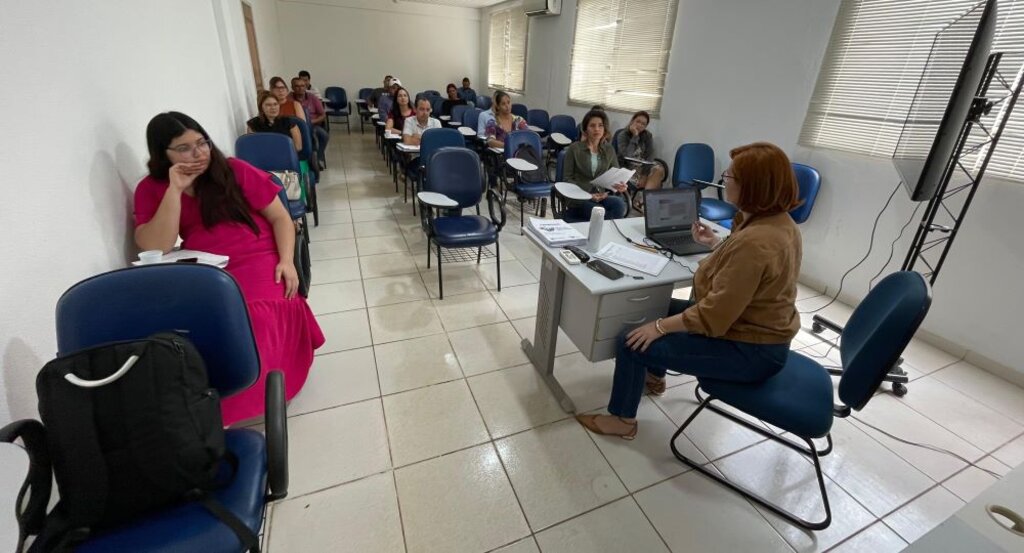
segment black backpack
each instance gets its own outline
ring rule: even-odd
[[[83,350],[51,361],[40,371],[36,382],[40,414],[61,500],[45,519],[40,535],[28,551],[33,552],[65,551],[97,531],[108,529],[183,501],[197,501],[234,531],[244,548],[258,552],[258,538],[236,516],[209,495],[209,491],[225,485],[221,463],[229,463],[232,477],[238,460],[226,450],[218,392],[210,387],[202,358],[192,343],[176,333],[160,333],[146,339],[108,344]]]
[[[538,153],[532,145],[527,143],[524,143],[519,145],[514,154],[515,158],[521,159],[530,163],[538,168],[534,170],[519,172],[522,183],[543,183],[548,182],[548,177],[544,169],[544,165]]]

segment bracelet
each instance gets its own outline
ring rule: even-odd
[[[667,333],[666,332],[662,327],[661,324],[662,318],[658,318],[655,322],[655,326],[657,331],[663,336]]]

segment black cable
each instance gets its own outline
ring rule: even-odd
[[[915,218],[918,211],[921,205],[920,201],[916,205],[909,219],[900,230],[896,238],[890,243],[890,253],[887,260],[873,277],[869,280],[869,290],[873,289],[875,280],[881,275],[893,258],[896,243],[901,239],[906,229]]]
[[[879,221],[882,215],[887,209],[896,193],[903,183],[901,180],[892,191],[883,207],[878,213],[874,221],[870,237],[868,250],[862,258],[852,267],[844,273],[840,280],[839,287],[834,296],[831,297],[829,302],[813,310],[799,312],[803,314],[815,313],[826,308],[835,302],[842,291],[845,280],[848,275],[866,261],[872,252],[874,239]]]
[[[949,450],[929,444],[915,442],[898,437],[855,416],[849,417],[868,427],[892,439],[905,444],[945,454],[956,458],[967,464],[985,472],[993,476],[997,479],[1001,479],[1002,475],[988,469],[981,467],[967,459]]]
[[[651,245],[644,243],[639,243],[625,235],[618,226],[616,220],[611,220],[613,226],[621,237],[629,243],[642,249],[652,249],[668,258],[671,261],[686,269],[691,275],[695,275],[694,271],[687,265],[681,261],[670,251],[665,248],[655,245]]]

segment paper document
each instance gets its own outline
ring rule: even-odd
[[[667,257],[657,254],[650,253],[634,248],[615,243],[609,243],[596,253],[594,257],[616,264],[656,276],[662,271],[669,261]]]
[[[564,221],[559,219],[555,219],[551,220],[531,217],[529,222],[528,229],[544,243],[550,247],[561,247],[569,245],[581,245],[587,242],[586,236]]]
[[[160,263],[165,263],[176,262],[180,259],[185,259],[196,258],[196,263],[211,265],[224,268],[228,265],[229,257],[195,250],[180,249],[164,254],[161,259]],[[142,265],[142,261],[133,261],[132,265],[137,266]]]
[[[632,178],[636,171],[623,168],[616,168],[612,167],[604,173],[591,181],[592,185],[614,191],[613,184],[626,183]]]

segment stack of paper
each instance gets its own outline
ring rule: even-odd
[[[636,171],[623,168],[617,168],[613,167],[590,182],[592,185],[614,191],[613,185],[627,182],[632,178]]]
[[[222,268],[226,268],[230,257],[195,250],[179,249],[163,255],[161,263],[168,263],[194,259],[198,263],[216,266]],[[142,264],[141,261],[135,261],[131,263],[137,267]]]
[[[531,217],[529,222],[528,229],[538,237],[549,247],[562,247],[572,245],[581,245],[586,243],[587,239],[584,235],[564,221],[559,219],[550,220]]]
[[[643,272],[656,277],[662,271],[669,261],[667,257],[657,254],[650,253],[615,243],[609,243],[596,253],[594,257]]]

